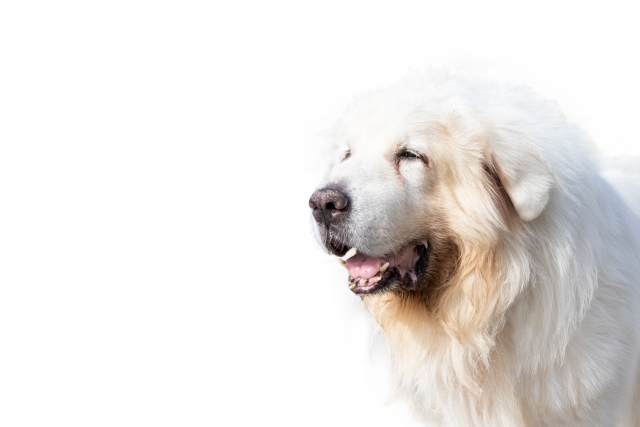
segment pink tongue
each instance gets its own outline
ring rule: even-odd
[[[360,277],[363,278],[369,278],[373,277],[378,273],[382,263],[379,259],[358,253],[346,261],[346,266],[351,277],[356,278]]]

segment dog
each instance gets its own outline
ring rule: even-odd
[[[635,158],[601,164],[588,137],[564,117],[557,106],[525,87],[514,87],[436,71],[407,77],[398,84],[357,99],[328,133],[331,144],[325,178],[309,200],[314,231],[320,244],[347,268],[349,289],[358,296],[384,332],[399,387],[429,426],[640,426],[640,162]]]

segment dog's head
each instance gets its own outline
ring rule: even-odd
[[[465,273],[464,262],[487,266],[503,232],[516,233],[520,225],[537,218],[547,205],[554,180],[528,132],[522,132],[524,118],[520,117],[517,106],[508,111],[490,106],[499,88],[479,93],[464,81],[445,79],[407,81],[359,100],[348,111],[331,132],[333,147],[326,177],[309,200],[318,241],[330,252],[339,257],[348,257],[344,263],[349,272],[349,288],[359,295],[386,293],[417,296],[431,305],[445,292],[454,278],[459,283]],[[483,263],[471,258],[484,257]]]

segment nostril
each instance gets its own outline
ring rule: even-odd
[[[344,195],[340,195],[340,197],[335,198],[331,203],[331,209],[334,210],[342,211],[346,209],[348,204],[348,198]]]
[[[326,209],[329,210],[337,210],[337,209],[334,204],[335,203],[330,202],[326,204]]]

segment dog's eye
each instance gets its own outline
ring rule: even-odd
[[[420,158],[420,156],[410,151],[405,151],[407,150],[400,152],[398,155],[399,158],[418,159]]]
[[[350,150],[347,150],[345,154],[343,156],[341,161],[344,161],[351,157],[351,153]]]
[[[403,160],[407,160],[411,161],[418,160],[422,161],[426,166],[429,166],[428,159],[423,155],[405,149],[399,152],[396,157],[396,164],[399,165],[399,163]]]

